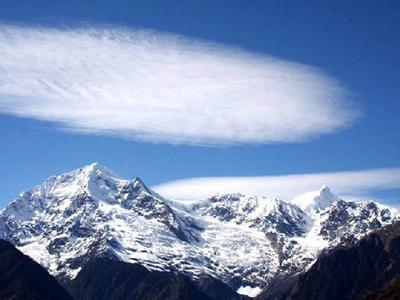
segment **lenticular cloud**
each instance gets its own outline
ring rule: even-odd
[[[91,27],[62,29],[35,27],[1,25],[0,30],[0,112],[54,122],[60,127],[84,133],[115,135],[122,137],[157,142],[196,144],[218,144],[267,143],[303,141],[315,136],[332,132],[350,124],[355,117],[355,113],[346,102],[346,91],[335,81],[319,70],[305,65],[285,61],[235,48],[153,31]]]
[[[329,184],[333,191],[348,200],[367,199],[371,199],[375,192],[389,190],[400,189],[400,168],[389,168],[385,169],[373,169],[325,173],[297,174],[270,176],[246,177],[213,177],[191,178],[167,182],[152,188],[162,195],[172,199],[187,200],[192,200],[205,199],[219,193],[242,193],[248,195],[266,196],[271,198],[278,196],[285,200],[290,200],[303,193],[318,189],[325,184]]]

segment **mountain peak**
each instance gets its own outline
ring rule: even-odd
[[[17,200],[22,203],[25,202],[24,198],[30,198],[32,197],[40,202],[50,199],[56,198],[60,200],[67,199],[73,199],[77,196],[86,194],[101,200],[112,201],[116,187],[129,181],[123,179],[114,172],[98,163],[95,162],[80,168],[58,175],[49,177],[45,182],[28,191],[21,193]],[[27,209],[29,209],[29,202],[23,205],[27,205]]]
[[[112,178],[121,180],[122,178],[113,171],[97,162],[90,163],[92,164],[87,165],[82,168],[78,169],[78,173],[82,173],[85,174],[89,177],[94,176],[99,176],[105,178]]]
[[[156,193],[151,190],[143,181],[140,177],[135,177],[132,181],[133,185],[140,188],[140,189],[149,194],[156,195]],[[159,195],[156,196],[160,197]]]
[[[252,293],[266,286],[276,278],[283,278],[307,269],[323,248],[334,246],[341,242],[354,240],[396,219],[396,213],[381,206],[340,201],[326,185],[315,191],[304,194],[293,201],[299,206],[278,199],[236,194],[221,194],[199,202],[182,205],[161,196],[147,188],[141,179],[123,180],[112,171],[98,163],[93,163],[84,167],[50,178],[35,188],[24,193],[0,212],[0,237],[8,240],[18,246],[20,250],[30,255],[61,280],[74,278],[86,262],[101,256],[130,263],[138,263],[151,270],[181,272],[196,280],[205,275],[219,279],[242,292]]]
[[[299,196],[292,200],[292,202],[301,208],[304,212],[311,213],[316,212],[324,209],[334,203],[341,199],[333,193],[328,186],[324,184],[319,190],[305,193]]]
[[[323,184],[320,189],[319,188],[320,193],[331,192],[330,188],[325,184]]]

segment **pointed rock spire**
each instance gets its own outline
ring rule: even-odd
[[[334,203],[340,200],[340,198],[331,192],[330,188],[324,184],[318,191],[314,191],[305,193],[295,198],[292,202],[301,208],[304,212],[311,213],[316,212],[324,209]]]

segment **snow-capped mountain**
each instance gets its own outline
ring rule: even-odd
[[[309,214],[312,214],[320,211],[340,200],[340,198],[333,194],[329,188],[325,184],[320,190],[308,192],[304,194],[299,196],[292,200],[292,203],[297,205],[299,207],[305,212]]]
[[[313,263],[322,249],[358,239],[368,233],[394,221],[397,217],[397,210],[373,202],[363,203],[347,202],[338,198],[325,186],[318,191],[305,194],[288,203],[279,199],[271,199],[233,194],[216,195],[208,199],[189,204],[166,199],[151,190],[139,179],[125,180],[106,168],[96,163],[62,175],[51,177],[42,184],[29,191],[21,193],[19,197],[8,205],[0,214],[0,237],[10,241],[26,254],[32,257],[55,276],[66,279],[75,277],[86,262],[95,257],[107,257],[112,259],[141,264],[151,270],[175,271],[188,275],[194,280],[205,274],[221,280],[240,292],[255,295],[278,277],[282,278],[305,270]]]

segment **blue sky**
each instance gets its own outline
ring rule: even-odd
[[[0,116],[0,178],[2,185],[0,192],[0,206],[4,206],[20,192],[41,182],[50,175],[61,173],[97,161],[127,178],[138,176],[152,186],[175,180],[196,177],[264,176],[352,171],[400,167],[399,111],[400,79],[400,5],[398,1],[306,1],[73,1],[14,1],[0,1],[0,23],[6,26],[21,25],[26,29],[32,27],[60,28],[85,26],[133,29],[153,29],[164,34],[179,34],[191,39],[215,42],[220,45],[261,56],[271,56],[283,62],[293,62],[317,68],[317,76],[336,80],[351,95],[342,101],[352,104],[359,115],[348,124],[308,138],[295,141],[265,142],[246,142],[233,145],[227,144],[208,146],[202,141],[201,145],[189,142],[171,143],[156,139],[156,142],[96,131],[83,134],[81,130],[77,132],[66,132],[51,122],[29,115],[16,116],[3,110]],[[392,183],[380,186],[369,194],[397,204],[398,186]],[[0,102],[5,101],[3,93]],[[17,105],[27,105],[24,101]]]

